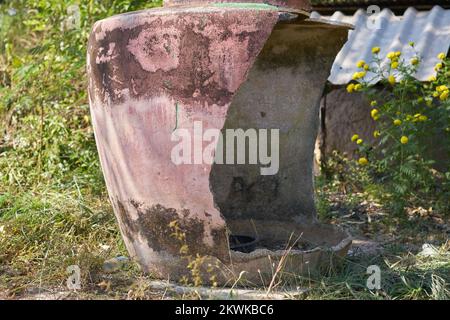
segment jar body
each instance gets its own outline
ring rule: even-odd
[[[175,7],[148,10],[115,16],[98,22],[94,25],[88,47],[89,94],[93,125],[102,168],[110,197],[127,249],[146,271],[163,278],[180,279],[190,272],[186,267],[193,256],[202,257],[220,273],[221,283],[243,270],[253,269],[256,279],[263,263],[270,273],[271,263],[264,252],[250,258],[229,250],[229,233],[248,235],[254,231],[254,225],[261,229],[256,233],[285,240],[289,235],[316,229],[312,174],[312,158],[317,127],[320,96],[334,57],[345,40],[347,29],[308,25],[300,15],[287,16],[275,7],[259,6],[245,8],[221,4],[192,7]],[[280,155],[277,171],[271,175],[261,175],[261,168],[252,164],[220,164],[205,161],[205,149],[215,155],[219,144],[205,137],[209,129],[223,131],[227,129],[278,130]],[[330,247],[346,239],[345,234],[331,237]],[[189,145],[181,153],[176,150],[184,141]],[[304,260],[303,252],[298,252],[297,261]],[[174,154],[189,160],[181,162]],[[188,157],[185,152],[192,147]]]

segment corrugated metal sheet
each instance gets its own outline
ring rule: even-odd
[[[349,32],[349,39],[337,56],[335,60],[328,80],[333,84],[342,85],[351,81],[353,73],[357,71],[356,62],[360,60],[371,61],[372,57],[371,49],[376,46],[381,48],[380,57],[385,57],[390,51],[402,51],[404,60],[408,61],[414,56],[416,50],[422,61],[415,78],[423,81],[427,80],[431,75],[435,75],[434,67],[438,60],[437,55],[441,52],[447,53],[450,45],[450,10],[446,10],[436,5],[431,11],[418,11],[413,8],[408,8],[402,16],[396,16],[388,8],[375,15],[368,16],[365,10],[359,10],[352,16],[347,16],[337,11],[331,16],[322,16],[316,12],[311,13],[311,19],[327,19],[343,23],[349,23],[355,25],[355,30]],[[369,28],[373,25],[374,19],[379,19],[380,29]],[[379,80],[369,73],[366,79],[372,79],[373,83]],[[415,49],[410,48],[409,41],[415,42]],[[388,63],[386,57],[382,63]]]

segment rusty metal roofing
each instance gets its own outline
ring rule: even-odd
[[[333,84],[342,85],[351,81],[353,73],[357,71],[356,61],[363,60],[369,63],[372,59],[371,48],[380,47],[380,57],[385,57],[390,51],[401,51],[405,60],[408,61],[414,56],[416,51],[422,60],[416,75],[417,80],[426,81],[431,75],[435,75],[434,67],[438,60],[437,55],[441,52],[447,53],[450,45],[450,10],[446,10],[439,6],[435,6],[430,11],[418,11],[413,8],[408,8],[402,16],[395,16],[390,9],[384,9],[379,13],[369,17],[364,10],[360,9],[352,15],[345,15],[340,12],[336,12],[331,16],[323,16],[316,12],[311,13],[311,19],[326,19],[338,22],[354,24],[355,29],[349,32],[349,39],[337,56],[335,60],[328,80]],[[374,82],[379,80],[369,73],[366,77]],[[374,30],[373,26],[375,21],[379,21],[379,28]],[[409,44],[412,40],[415,44],[414,50]],[[387,58],[384,58],[383,63],[387,63]]]

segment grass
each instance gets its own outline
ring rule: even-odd
[[[33,298],[33,293],[60,290],[66,291],[65,284],[67,277],[66,269],[69,265],[78,264],[82,271],[82,291],[71,294],[66,298],[102,298],[141,299],[179,298],[149,287],[150,277],[142,274],[134,263],[130,263],[127,268],[112,275],[102,271],[102,263],[109,258],[119,255],[127,255],[113,214],[105,193],[82,193],[75,183],[63,190],[41,189],[22,192],[3,192],[0,198],[0,292],[11,298]],[[384,242],[382,253],[369,253],[347,257],[339,269],[329,271],[325,276],[298,277],[297,286],[308,289],[305,299],[449,299],[450,269],[450,243],[445,241],[446,235],[434,240],[439,250],[433,257],[426,257],[419,254],[421,244],[429,240],[430,234],[436,234],[434,222],[422,217],[422,223],[430,229],[413,229],[421,223],[409,224],[403,221],[395,223],[374,219],[372,229],[367,229],[368,222],[353,227],[352,234],[369,236],[374,239],[382,235],[388,236],[395,230],[403,229],[403,237]],[[369,265],[378,265],[381,270],[382,283],[381,290],[367,290],[366,283],[368,275],[366,271]],[[351,222],[356,216],[342,218],[332,210],[326,222],[349,226],[354,226]],[[348,200],[347,209],[352,210],[361,203],[351,198],[341,197]],[[337,204],[330,191],[325,201],[331,209]],[[411,233],[415,234],[416,247],[411,247]],[[288,289],[279,285],[271,289],[274,291]]]
[[[151,276],[142,274],[135,263],[130,262],[125,269],[112,274],[105,273],[102,269],[103,262],[113,257],[127,254],[102,181],[89,185],[76,183],[81,179],[74,176],[71,183],[52,185],[42,183],[32,188],[24,188],[11,185],[0,187],[0,297],[11,298],[35,298],[44,293],[63,291],[66,299],[184,299],[199,299],[198,294],[181,296],[150,287]],[[450,244],[448,240],[449,223],[447,218],[425,210],[411,211],[409,216],[399,217],[390,215],[386,208],[376,199],[381,189],[373,188],[368,192],[358,192],[360,186],[355,183],[363,179],[357,175],[353,178],[335,179],[316,178],[318,212],[322,221],[342,226],[358,239],[364,238],[377,242],[383,251],[377,252],[372,251],[347,257],[340,268],[331,270],[323,276],[298,277],[296,286],[308,290],[300,299],[450,299]],[[66,289],[67,267],[74,264],[80,266],[82,273],[82,291],[71,292]],[[381,270],[381,290],[369,290],[366,285],[368,276],[367,267],[371,265],[378,265]],[[432,256],[419,255],[423,243],[430,243],[440,249]],[[278,283],[270,289],[275,292],[291,289]],[[102,177],[98,166],[96,175]]]
[[[97,283],[95,276],[105,258],[126,253],[107,198],[98,161],[89,113],[86,84],[86,42],[94,22],[111,15],[161,5],[161,1],[132,0],[76,1],[79,22],[76,28],[68,28],[67,23],[73,16],[69,9],[72,1],[48,0],[12,0],[7,2],[0,2],[0,223],[0,296],[5,292],[9,296],[26,294],[29,289],[35,287],[40,288],[63,285],[67,277],[66,268],[73,263],[81,266],[83,283],[91,286]]]
[[[450,254],[448,245],[443,245],[440,249],[439,253],[432,257],[424,257],[420,255],[406,252],[397,248],[386,248],[382,255],[378,255],[347,258],[343,268],[326,277],[319,279],[312,285],[308,298],[313,299],[450,299],[449,285],[450,281]],[[368,290],[366,284],[368,276],[366,268],[371,265],[378,265],[381,270],[381,290]]]
[[[150,287],[151,276],[143,275],[134,263],[112,275],[104,273],[101,266],[105,260],[120,255],[127,255],[107,195],[99,165],[88,110],[85,65],[87,36],[94,21],[116,14],[160,5],[162,1],[130,0],[106,0],[100,3],[87,0],[78,0],[81,21],[79,29],[62,31],[61,26],[68,18],[67,8],[70,3],[57,0],[12,0],[7,3],[0,3],[0,136],[0,298],[36,298],[39,293],[64,291],[64,298],[131,299],[191,298],[170,295]],[[385,205],[388,201],[380,184],[373,183],[368,175],[352,168],[347,162],[339,160],[317,180],[318,209],[321,220],[343,226],[356,236],[368,238],[380,243],[384,249],[382,253],[360,255],[347,258],[340,270],[333,270],[323,277],[298,278],[298,285],[309,290],[301,297],[308,299],[427,299],[448,298],[449,274],[448,217],[427,208],[411,208],[405,216],[391,215]],[[382,289],[372,292],[366,288],[366,267],[372,264],[378,264],[382,271]],[[79,264],[82,274],[82,291],[67,292],[67,266]],[[423,243],[431,243],[440,248],[439,253],[430,258],[417,255]],[[272,290],[284,289],[277,284]],[[13,7],[16,14],[8,13]]]
[[[0,198],[0,287],[12,294],[19,294],[29,287],[53,286],[63,284],[67,277],[66,268],[70,265],[79,265],[82,271],[82,279],[85,284],[91,282],[92,276],[101,268],[103,261],[109,257],[125,253],[115,220],[105,195],[99,196],[88,195],[84,196],[75,188],[58,191],[43,189],[21,193],[4,193]]]

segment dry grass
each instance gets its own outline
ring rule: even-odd
[[[3,297],[11,298],[94,299],[199,299],[198,295],[191,294],[182,296],[150,287],[151,278],[142,274],[134,263],[129,263],[125,269],[113,274],[105,274],[101,268],[103,261],[112,257],[126,254],[113,214],[105,194],[83,194],[74,186],[58,193],[48,190],[31,191],[17,195],[4,192],[0,198],[0,291]],[[382,208],[374,202],[355,201],[349,197],[327,194],[331,212],[327,217],[327,223],[337,223],[348,228],[355,237],[374,239],[382,250],[366,252],[363,247],[356,255],[347,257],[340,268],[331,270],[324,276],[298,277],[295,286],[288,287],[276,282],[276,275],[270,291],[286,291],[296,287],[307,289],[307,293],[299,296],[303,299],[449,299],[450,267],[450,247],[447,233],[441,231],[448,226],[446,222],[431,216],[414,216],[412,222],[395,220],[385,216]],[[66,267],[75,264],[80,265],[82,272],[82,291],[69,293],[65,286],[67,276]],[[366,286],[367,277],[366,270],[368,265],[378,264],[382,271],[382,290],[369,291]],[[432,257],[420,256],[421,245],[426,242],[434,244],[439,250]],[[346,210],[331,210],[344,206]]]

